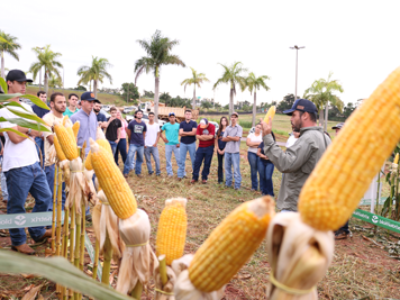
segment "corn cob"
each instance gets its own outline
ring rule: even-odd
[[[53,138],[53,140],[56,152],[57,157],[59,162],[66,160],[66,159],[65,155],[63,151],[56,135],[54,135]]]
[[[77,137],[79,132],[80,126],[80,121],[78,121],[74,123],[72,127],[73,133],[74,133],[75,141],[77,141]]]
[[[271,117],[271,121],[272,121],[275,115],[276,109],[276,107],[275,106],[271,106],[268,111],[264,119],[264,122],[269,122],[269,118]]]
[[[96,141],[99,145],[99,146],[103,148],[108,152],[111,154],[112,154],[112,150],[109,142],[105,139],[101,139]],[[89,152],[85,160],[85,161],[84,165],[86,170],[90,171],[94,169],[93,168],[91,162],[91,151],[89,151]]]
[[[265,236],[270,221],[275,214],[274,205],[274,200],[269,196],[268,196],[244,203],[230,213],[212,233],[196,253],[189,267],[189,277],[192,284],[199,290],[203,292],[207,292],[217,291],[230,281],[230,280],[249,259],[260,245]]]
[[[398,164],[399,160],[399,154],[398,152],[395,156],[394,161],[395,164]]]
[[[85,160],[84,164],[84,168],[89,171],[92,171],[93,169],[93,167],[91,161],[91,152],[90,150]]]
[[[180,258],[183,255],[185,243],[187,226],[187,218],[185,208],[187,200],[183,198],[179,198],[173,199],[166,200],[165,207],[162,212],[159,220],[156,244],[156,252],[157,256],[164,255],[166,256],[166,264],[171,265],[173,260]]]
[[[104,191],[113,210],[118,217],[122,219],[126,219],[135,214],[137,207],[137,202],[128,184],[116,164],[115,164],[113,156],[91,139],[90,141],[91,149],[91,162],[100,185]]]
[[[302,189],[299,199],[299,211],[304,222],[309,225],[319,230],[336,230],[350,218],[373,179],[398,142],[400,135],[400,67],[394,71],[350,117],[338,136],[321,159]]]
[[[76,143],[73,139],[73,136],[70,135],[65,127],[57,123],[54,127],[56,135],[64,153],[67,159],[71,161],[77,158],[78,157],[78,153],[76,145]]]
[[[62,125],[65,126],[67,121],[69,118],[68,116],[64,116],[63,119]]]

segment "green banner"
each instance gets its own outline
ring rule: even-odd
[[[400,233],[400,222],[395,221],[363,210],[357,209],[356,210],[353,214],[353,217],[367,222],[380,227],[388,229],[395,232]]]
[[[14,214],[10,214],[0,215],[0,229],[26,228],[27,227],[52,226],[52,212],[38,212],[36,213]],[[85,246],[92,262],[94,262],[95,256],[95,252],[90,240],[86,232],[85,233]],[[99,263],[97,272],[99,280],[101,280],[102,268],[101,264]],[[62,213],[62,225],[64,222],[64,210]]]

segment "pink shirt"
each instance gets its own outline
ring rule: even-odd
[[[126,138],[126,129],[128,125],[127,121],[125,119],[121,118],[122,126],[120,136],[121,140],[122,138]]]

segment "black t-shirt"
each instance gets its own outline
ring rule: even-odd
[[[107,128],[106,132],[106,136],[107,140],[114,141],[116,141],[118,138],[118,128],[121,128],[122,126],[122,122],[118,119],[114,119],[109,125]]]
[[[184,132],[192,132],[193,128],[196,128],[197,130],[197,124],[195,121],[191,120],[188,122],[187,123],[185,119],[184,121],[180,123],[180,129],[183,129]],[[180,142],[184,144],[191,144],[195,142],[196,141],[196,137],[195,135],[193,136],[182,136]]]
[[[261,154],[265,155],[264,150],[264,142],[263,142],[257,147],[261,149]],[[268,160],[262,159],[259,160],[265,165],[271,162],[268,158]],[[273,132],[271,132],[271,133],[273,137],[274,141],[276,141],[275,136]]]

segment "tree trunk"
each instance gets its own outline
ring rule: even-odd
[[[322,128],[324,125],[324,110],[321,108],[319,111],[319,123],[321,124],[319,124]]]
[[[231,88],[230,93],[229,111],[229,120],[234,110],[234,105],[233,107],[234,103],[233,104],[234,100],[234,90],[235,89]]]
[[[324,131],[327,131],[328,117],[328,111],[329,105],[329,101],[327,101],[325,109],[325,120],[324,127]]]
[[[155,120],[158,124],[158,114],[159,96],[159,86],[160,78],[156,76],[155,79],[155,86],[154,103],[154,108]]]
[[[253,120],[252,122],[253,126],[252,124],[253,128],[255,126],[256,118],[256,91],[254,91],[254,97],[253,112]]]
[[[45,68],[44,80],[45,90],[47,96],[48,90],[48,76],[47,71]]]
[[[5,81],[6,76],[5,78],[5,66],[4,57],[4,53],[5,52],[1,51],[1,76]],[[5,90],[4,93],[6,92]]]
[[[93,80],[93,85],[94,95],[97,100],[97,80]]]
[[[43,89],[42,88],[42,67],[40,67],[39,72],[39,90]]]
[[[192,105],[192,109],[195,109],[196,105],[196,87],[194,83],[193,96]]]

